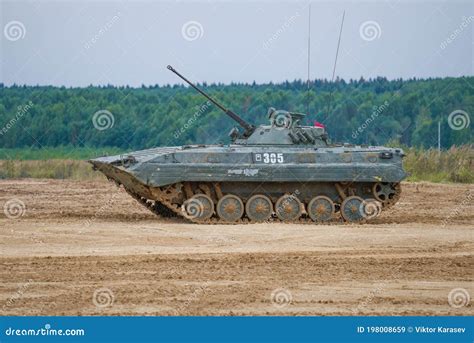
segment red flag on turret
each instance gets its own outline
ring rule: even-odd
[[[314,123],[314,127],[325,128],[325,127],[322,123],[315,121]]]

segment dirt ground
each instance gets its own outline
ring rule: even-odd
[[[453,185],[422,183],[405,183],[401,200],[397,205],[368,224],[332,223],[328,225],[282,224],[202,225],[190,224],[180,219],[160,219],[149,212],[112,183],[96,181],[22,180],[2,180],[0,184],[0,204],[11,218],[0,212],[0,314],[5,315],[473,315],[473,305],[467,301],[474,292],[473,275],[474,185]]]

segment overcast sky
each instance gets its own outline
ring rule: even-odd
[[[297,2],[253,1],[199,1],[195,2],[177,1],[47,1],[1,0],[1,82],[7,85],[11,84],[80,86],[109,84],[138,86],[154,84],[179,83],[178,79],[165,68],[169,63],[194,80],[212,82],[277,82],[307,77],[308,1]],[[473,75],[474,1],[413,1],[409,2],[384,0],[376,2],[345,1],[333,2],[311,2],[311,78],[331,78],[342,13],[346,11],[336,75],[346,79],[353,78],[383,76],[390,78],[433,77]]]

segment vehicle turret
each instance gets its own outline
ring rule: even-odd
[[[267,115],[270,122],[269,125],[265,125],[255,126],[247,122],[234,112],[226,108],[221,104],[178,72],[172,66],[168,65],[168,69],[174,73],[205,97],[238,123],[245,130],[242,134],[235,126],[229,133],[230,138],[234,144],[245,145],[314,145],[318,147],[327,146],[327,134],[324,127],[320,126],[303,126],[299,123],[306,117],[306,114],[281,110],[277,110],[273,107],[269,108]]]

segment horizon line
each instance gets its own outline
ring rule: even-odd
[[[159,83],[136,86],[128,85],[100,84],[90,84],[86,86],[82,86],[42,84],[21,84],[13,83],[7,86],[4,82],[0,82],[0,88],[11,88],[34,87],[48,87],[72,89],[79,88],[99,88],[103,87],[124,88],[140,89],[141,88],[168,88],[179,87],[186,88],[190,87],[183,83],[172,83],[161,84]],[[347,84],[359,82],[363,79],[363,82],[372,82],[378,79],[383,79],[389,82],[394,82],[401,81],[405,82],[410,81],[420,81],[439,80],[455,78],[461,79],[474,77],[474,75],[463,75],[461,76],[437,76],[423,77],[399,78],[389,79],[384,76],[380,76],[365,78],[362,76],[357,79],[353,78],[346,79],[338,77],[333,81],[326,78],[322,78],[310,79],[309,82],[312,83],[321,82],[329,84],[334,84],[342,82]],[[286,80],[276,82],[272,81],[261,83],[256,83],[256,81],[248,82],[235,82],[233,81],[229,83],[217,82],[211,82],[206,81],[200,82],[196,82],[197,85],[216,86],[230,86],[234,85],[249,86],[282,85],[286,83],[294,83],[296,82],[305,83],[309,81],[305,80],[298,78],[300,79],[293,79],[292,81]]]

